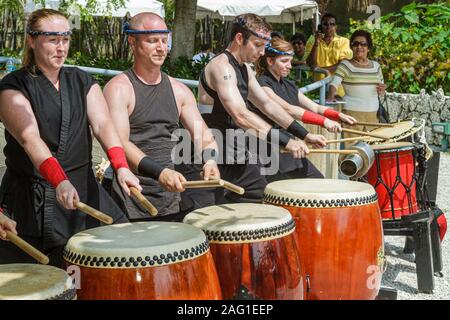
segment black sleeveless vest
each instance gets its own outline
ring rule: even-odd
[[[130,69],[124,72],[129,79],[133,87],[135,96],[135,104],[134,109],[129,118],[130,128],[130,141],[148,156],[155,161],[166,167],[173,169],[174,167],[171,157],[171,152],[177,143],[177,140],[172,138],[172,133],[179,128],[179,114],[173,90],[168,75],[161,71],[161,83],[154,85],[150,85],[146,84],[139,79],[132,69]],[[143,189],[142,193],[158,210],[158,216],[178,213],[179,209],[180,195],[177,193],[167,192],[160,186],[159,182],[153,179],[134,172],[139,179]],[[113,184],[116,200],[118,195],[120,204],[130,219],[141,219],[149,218],[149,214],[136,199],[124,195],[116,180]]]

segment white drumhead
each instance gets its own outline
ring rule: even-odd
[[[0,300],[39,300],[60,299],[69,300],[74,298],[76,293],[72,281],[68,274],[63,270],[52,266],[33,264],[5,264],[0,266]]]
[[[176,263],[195,258],[206,253],[209,249],[205,234],[199,229],[183,223],[165,222],[140,222],[111,225],[83,231],[73,236],[67,244],[64,253],[64,257],[68,262],[86,267],[101,268],[134,268],[158,266],[168,264]]]
[[[362,205],[367,203],[371,203],[377,201],[377,195],[374,189],[370,184],[359,182],[345,180],[331,179],[292,179],[273,182],[267,185],[264,192],[264,202],[273,204],[282,205],[304,207],[336,207]]]
[[[283,237],[295,230],[295,224],[289,211],[280,207],[269,205],[245,203],[237,203],[235,204],[227,204],[207,207],[193,211],[184,218],[184,222],[204,230],[208,237],[210,243],[245,243],[270,240]]]

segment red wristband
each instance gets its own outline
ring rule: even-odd
[[[129,168],[126,158],[125,153],[123,148],[121,147],[116,146],[109,149],[108,148],[107,155],[108,157],[114,170],[116,171],[121,168]]]
[[[303,123],[314,124],[324,126],[324,125],[326,118],[321,115],[317,114],[307,110],[305,110],[303,116],[302,115],[301,120]]]
[[[46,180],[55,188],[63,181],[68,179],[63,169],[60,165],[58,161],[55,157],[51,157],[43,161],[39,167],[39,171],[42,176]]]
[[[336,111],[331,108],[327,108],[324,112],[324,114],[323,115],[328,118],[335,121],[339,121],[340,119],[339,114],[340,116],[340,112]]]

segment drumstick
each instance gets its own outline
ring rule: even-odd
[[[245,189],[222,179],[212,179],[214,180],[210,180],[188,181],[182,184],[186,188],[204,188],[219,187],[223,187],[226,189],[241,195],[245,193]]]
[[[17,235],[9,231],[6,231],[7,235],[6,238],[29,255],[33,257],[35,259],[40,263],[46,265],[49,263],[49,258],[41,252],[21,238]]]
[[[362,125],[366,126],[383,127],[394,127],[394,125],[389,123],[384,123],[366,122],[359,122],[359,121],[353,124],[354,125]]]
[[[335,149],[309,149],[309,153],[324,154],[343,154],[345,155],[356,154],[360,153],[356,150],[349,150],[345,149],[341,150]],[[285,149],[283,149],[282,148],[281,153],[291,153]]]
[[[77,202],[75,205],[79,210],[89,215],[94,218],[103,222],[108,225],[113,223],[113,219],[109,216],[85,204],[81,202]]]
[[[188,181],[183,183],[184,188],[192,188],[190,189],[199,188],[203,188],[220,187],[224,187],[225,183],[223,180],[219,179],[212,179],[210,180],[204,180],[192,181]]]
[[[150,214],[150,215],[155,216],[157,215],[158,211],[151,203],[148,199],[146,199],[138,189],[134,187],[129,187],[129,188],[131,192],[137,199],[141,204]]]
[[[369,132],[368,132],[357,130],[345,128],[342,128],[342,131],[345,132],[353,134],[358,134],[362,136],[368,136],[377,138],[385,140],[387,140],[390,138],[382,135],[381,135]]]
[[[355,137],[347,138],[332,140],[327,140],[326,143],[329,144],[345,142],[355,141],[360,140],[365,140],[371,137],[366,136],[363,136],[361,137]]]
[[[224,187],[226,189],[235,193],[240,194],[238,195],[243,195],[245,193],[245,189],[241,187],[224,180],[223,180],[225,184]]]

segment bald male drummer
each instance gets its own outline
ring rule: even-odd
[[[200,142],[204,163],[202,168],[204,180],[221,177],[214,156],[219,150],[213,136],[207,127],[198,110],[195,98],[188,87],[160,70],[167,56],[170,32],[162,18],[152,13],[141,13],[134,16],[125,29],[134,58],[134,64],[130,69],[112,79],[105,87],[104,94],[109,106],[113,121],[118,131],[126,153],[127,159],[139,179],[143,189],[142,193],[159,211],[157,219],[176,221],[182,221],[183,214],[180,210],[180,192],[184,191],[183,184],[186,180],[183,175],[175,171],[171,153],[178,141],[172,137],[180,122],[192,138]],[[126,197],[114,178],[113,183],[113,196],[130,219],[149,219],[149,215],[137,201]]]
[[[284,148],[296,158],[304,158],[309,151],[305,142],[320,146],[326,146],[325,137],[311,134],[295,120],[278,104],[269,98],[258,82],[249,64],[257,61],[265,52],[265,47],[270,41],[271,26],[263,18],[253,14],[245,14],[237,16],[234,20],[231,31],[230,43],[226,50],[211,60],[200,74],[199,101],[200,105],[213,105],[212,113],[203,116],[209,128],[216,129],[221,132],[224,138],[223,145],[233,145],[228,150],[232,149],[235,155],[240,154],[250,155],[252,151],[246,146],[241,147],[226,138],[229,131],[250,130],[256,133],[258,137]],[[267,182],[258,163],[251,163],[248,156],[242,164],[235,156],[233,164],[224,160],[230,158],[228,154],[222,154],[223,163],[219,167],[222,178],[240,186],[246,190],[245,194],[241,196],[226,192],[220,200],[221,194],[217,195],[215,202],[260,202]],[[282,130],[274,127],[269,123],[273,122],[280,126]]]

